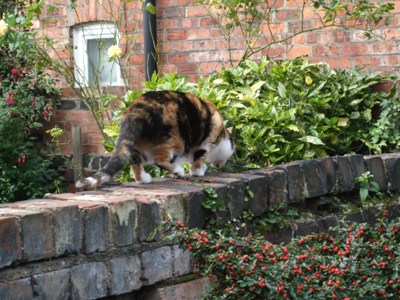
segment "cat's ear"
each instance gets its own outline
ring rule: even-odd
[[[230,133],[231,135],[234,129],[233,127],[228,127],[230,128],[226,128],[226,131]]]

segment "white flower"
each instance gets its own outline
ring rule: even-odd
[[[8,25],[4,20],[0,20],[0,38],[3,38],[5,35],[8,29]]]
[[[111,45],[113,46],[110,46],[107,52],[109,57],[113,59],[114,59],[118,58],[121,54],[122,52],[121,48],[115,45]]]

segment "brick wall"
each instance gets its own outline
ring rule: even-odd
[[[181,75],[188,75],[193,81],[200,76],[205,76],[229,65],[229,55],[227,46],[215,25],[203,8],[188,0],[157,0],[158,47],[160,55],[160,68],[161,73],[176,72]],[[368,40],[359,32],[348,32],[332,29],[310,32],[292,39],[285,44],[278,44],[260,54],[268,54],[273,58],[288,59],[307,54],[312,61],[323,61],[336,68],[348,68],[362,65],[368,69],[400,75],[399,51],[400,33],[400,2],[394,1],[396,9],[389,28],[381,29],[379,33],[386,36],[386,40]],[[119,26],[120,32],[124,34],[120,43],[124,52],[132,51],[126,66],[130,88],[139,88],[145,79],[144,67],[142,25],[140,15],[141,4],[138,0],[132,2],[104,0],[77,0],[76,12],[69,10],[57,0],[47,1],[57,8],[50,14],[43,17],[49,17],[54,21],[42,24],[43,31],[58,41],[56,47],[60,58],[69,61],[70,51],[65,47],[71,40],[71,29],[76,25],[98,21],[123,20]],[[102,138],[93,119],[69,89],[64,88],[64,101],[49,126],[57,125],[66,130],[65,143],[61,149],[66,153],[71,153],[71,127],[82,126],[83,153],[91,153],[104,154],[104,150],[99,142]],[[299,26],[299,20],[295,18],[295,1],[281,0],[276,2],[278,7],[283,8],[277,16],[279,24],[273,31],[279,35],[292,32]],[[232,57],[237,60],[242,54],[241,45],[243,41],[238,40]],[[307,26],[315,26],[317,18],[310,12],[306,15]],[[136,43],[131,42],[136,32],[135,28],[139,28]],[[123,94],[123,90],[113,92]]]
[[[208,213],[201,205],[206,196],[203,190],[205,186],[212,186],[226,206],[226,221],[236,219],[247,209],[256,216],[266,215],[269,209],[301,205],[307,207],[313,203],[312,199],[323,196],[336,195],[357,191],[355,178],[369,170],[382,191],[400,191],[400,154],[387,154],[378,156],[365,156],[357,155],[300,161],[240,174],[209,174],[194,185],[189,180],[161,179],[147,185],[127,184],[120,186],[108,186],[99,191],[70,194],[52,194],[40,199],[0,205],[0,299],[94,299],[135,293],[145,299],[187,299],[189,288],[195,286],[200,289],[191,293],[200,293],[206,289],[206,281],[202,280],[169,286],[170,279],[190,274],[192,269],[189,253],[181,250],[173,243],[165,241],[159,233],[149,242],[147,237],[158,225],[166,213],[171,213],[188,226],[203,227]],[[288,242],[292,238],[315,232],[327,232],[330,226],[335,226],[343,216],[329,215],[312,221],[293,223],[290,228],[279,232],[264,232],[266,239],[273,242]],[[376,209],[369,209],[346,216],[348,221],[369,222],[374,221]],[[400,205],[389,208],[391,218],[400,216]],[[157,284],[162,282],[165,287],[160,289]],[[248,190],[253,195],[250,200]]]

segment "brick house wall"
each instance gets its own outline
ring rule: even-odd
[[[193,81],[200,76],[206,76],[230,64],[226,43],[212,20],[201,6],[193,5],[193,1],[187,0],[156,0],[157,11],[158,49],[160,57],[159,72],[164,73],[176,72],[180,75],[187,75]],[[256,55],[255,59],[266,54],[275,59],[289,59],[306,54],[311,61],[328,63],[335,68],[347,68],[362,66],[368,71],[378,71],[383,73],[400,74],[400,58],[399,54],[400,32],[400,1],[394,1],[395,11],[389,27],[383,29],[378,33],[386,36],[386,40],[368,40],[361,32],[330,29],[309,32],[289,40],[287,44],[278,44]],[[109,21],[116,16],[122,20],[119,29],[122,34],[121,47],[125,53],[132,51],[126,69],[128,76],[130,89],[140,88],[145,79],[141,14],[141,4],[138,0],[127,3],[122,0],[117,1],[99,0],[78,0],[75,11],[69,10],[63,5],[57,4],[58,0],[50,0],[49,4],[55,5],[56,9],[49,15],[44,16],[53,19],[48,23],[42,23],[40,28],[48,35],[58,41],[57,52],[62,59],[69,60],[72,54],[65,47],[72,39],[72,28],[78,25],[101,21]],[[64,84],[63,97],[60,108],[55,112],[52,123],[48,126],[58,125],[65,130],[65,143],[61,149],[66,153],[72,153],[71,134],[72,127],[81,126],[83,153],[105,154],[105,151],[101,144],[102,137],[91,114]],[[293,0],[277,0],[275,5],[281,9],[276,17],[279,22],[275,29],[276,34],[281,35],[292,32],[298,28],[300,21],[294,17],[295,9]],[[306,26],[313,27],[317,23],[316,15],[307,12]],[[239,59],[243,53],[240,44],[244,41],[237,40],[237,46],[232,53],[234,59]],[[123,95],[125,89],[117,88],[112,92]],[[135,44],[129,41],[137,34]]]

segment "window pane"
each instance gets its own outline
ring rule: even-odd
[[[119,70],[118,66],[114,61],[108,62],[108,56],[107,51],[110,46],[113,45],[113,38],[104,38],[102,39],[88,39],[87,42],[88,64],[89,64],[88,75],[89,76],[88,81],[91,86],[97,82],[101,85],[109,85],[117,83],[117,73]]]

